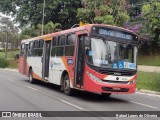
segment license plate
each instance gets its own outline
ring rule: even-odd
[[[111,89],[116,90],[121,90],[121,88],[114,87]]]

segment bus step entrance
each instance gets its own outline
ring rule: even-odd
[[[49,81],[48,77],[46,77],[42,80],[45,82],[49,82]]]

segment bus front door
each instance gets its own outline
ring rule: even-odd
[[[74,86],[78,88],[83,88],[83,84],[84,70],[85,53],[85,50],[84,41],[87,35],[85,34],[83,35],[79,35],[78,38],[78,43],[76,53],[76,57],[75,61],[76,59],[75,68],[75,77]]]
[[[42,65],[42,77],[43,79],[48,81],[49,75],[49,67],[50,55],[51,41],[50,39],[49,41],[45,41],[44,46],[44,48],[42,60],[43,64]]]

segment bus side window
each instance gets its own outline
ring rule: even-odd
[[[23,56],[25,51],[25,44],[23,44],[25,43],[21,44],[21,47],[20,56]]]
[[[60,36],[58,39],[57,47],[56,56],[63,56],[64,54],[64,50],[65,40],[65,36],[63,35],[64,36]]]
[[[29,58],[31,56],[33,56],[33,42],[32,40],[29,44],[29,50],[28,54]]]
[[[43,41],[42,39],[38,41],[37,56],[42,56],[43,50],[44,39]]]
[[[76,34],[71,34],[67,36],[65,50],[65,56],[74,56],[75,43],[76,39]]]
[[[52,47],[51,52],[51,56],[55,56],[56,52],[57,39],[55,38],[53,38],[52,41]]]

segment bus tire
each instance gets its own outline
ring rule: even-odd
[[[67,73],[64,77],[63,84],[63,89],[65,94],[69,96],[73,95],[73,90],[74,89],[70,88],[70,82],[69,75]]]
[[[106,97],[110,97],[111,93],[101,93],[102,96],[108,98]]]
[[[29,81],[31,84],[35,84],[36,82],[36,81],[33,77],[33,72],[31,68],[29,71]]]

